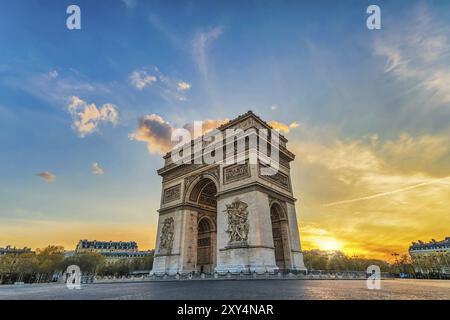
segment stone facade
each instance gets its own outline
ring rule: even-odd
[[[450,275],[450,237],[446,237],[444,240],[438,241],[434,239],[426,243],[422,241],[414,242],[412,244],[409,248],[409,253],[411,257],[413,264],[416,273],[420,273],[424,274],[435,273]]]
[[[76,254],[91,252],[98,253],[104,256],[107,264],[112,264],[116,262],[124,259],[131,260],[138,258],[142,258],[152,254],[152,251],[139,251],[137,243],[133,241],[129,242],[117,241],[106,241],[88,240],[80,240],[77,245],[75,251]],[[67,255],[69,256],[73,255],[73,253]]]
[[[262,163],[250,164],[248,160],[250,145],[246,145],[243,162],[234,164],[176,164],[171,162],[170,153],[165,156],[165,166],[157,171],[163,180],[154,263],[152,273],[157,274],[170,274],[196,272],[273,272],[278,270],[305,271],[301,249],[295,206],[290,177],[290,163],[295,157],[286,147],[287,139],[280,135],[279,143],[279,171],[271,176],[261,175]],[[218,128],[221,131],[232,128],[251,129],[271,129],[269,125],[250,111]]]

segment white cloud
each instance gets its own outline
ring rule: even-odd
[[[92,165],[92,171],[91,169],[92,174],[97,175],[102,175],[104,174],[104,170],[101,168],[97,162],[93,162]]]
[[[191,88],[191,84],[190,84],[186,82],[180,82],[176,85],[178,86],[178,90],[181,91],[186,91],[190,89]]]
[[[276,111],[278,109],[278,105],[273,105],[269,108],[273,111]]]
[[[143,90],[146,86],[150,86],[157,81],[157,77],[153,75],[149,75],[146,70],[139,70],[137,71],[133,71],[131,75],[130,76],[130,81],[133,86],[137,89],[139,90]]]
[[[36,176],[38,176],[45,180],[46,182],[50,183],[54,181],[56,177],[53,173],[47,171],[43,172],[36,174]]]
[[[112,104],[103,104],[103,106],[99,108],[94,104],[89,104],[83,100],[76,96],[73,96],[67,108],[67,110],[72,117],[73,122],[72,126],[79,136],[82,138],[98,130],[98,126],[101,124],[105,124],[109,123],[116,125],[119,117],[117,107]]]
[[[294,129],[299,127],[301,125],[297,124],[299,123],[295,121],[293,122],[289,125],[290,130],[291,129]]]
[[[48,74],[51,78],[56,79],[58,76],[59,75],[57,71],[55,70],[51,70]]]

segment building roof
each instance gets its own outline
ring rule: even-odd
[[[0,254],[18,254],[31,252],[31,249],[27,247],[21,248],[12,247],[8,245],[4,248],[0,248]]]
[[[409,248],[410,251],[416,250],[433,249],[441,249],[450,248],[450,237],[446,237],[445,239],[441,241],[437,241],[433,239],[429,242],[425,243],[419,239],[418,242],[412,242],[412,244]]]
[[[110,248],[119,249],[137,249],[138,247],[137,243],[134,241],[126,242],[120,241],[116,242],[112,241],[105,241],[89,240],[83,239],[85,240],[80,240],[77,246],[77,248],[84,248],[105,249],[112,249]]]

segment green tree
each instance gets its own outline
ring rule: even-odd
[[[14,267],[14,272],[18,276],[16,280],[17,281],[29,282],[32,277],[38,269],[39,263],[35,253],[22,253],[24,254],[17,255],[15,260]]]
[[[55,246],[51,245],[45,248],[37,250],[37,259],[39,264],[38,271],[39,275],[37,281],[39,282],[43,280],[48,281],[56,271],[61,271],[62,267],[62,263],[64,259],[64,248],[61,246]]]
[[[90,252],[85,252],[87,253],[82,253],[75,255],[76,265],[78,265],[80,268],[83,274],[90,275],[96,275],[105,263],[106,260],[104,256],[98,253]]]
[[[6,277],[13,273],[15,265],[16,260],[15,255],[10,254],[7,254],[0,256],[0,284],[2,284],[5,280],[6,282]]]

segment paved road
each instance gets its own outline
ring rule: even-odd
[[[361,280],[255,280],[217,281],[211,280],[189,281],[141,282],[129,283],[101,283],[84,285],[81,290],[69,290],[64,285],[54,284],[27,285],[17,286],[0,286],[0,299],[80,299],[84,300],[101,299],[173,299],[178,300],[201,299],[304,299],[441,299],[450,300],[450,281],[428,280],[382,280],[381,290],[368,290],[365,281]]]

